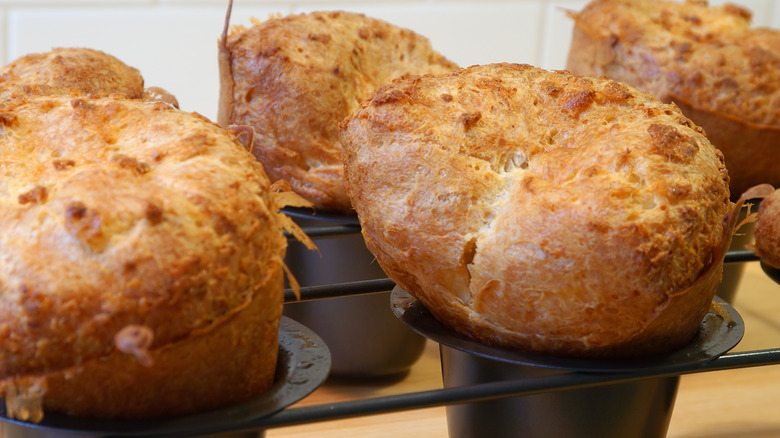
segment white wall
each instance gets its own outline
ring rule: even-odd
[[[198,112],[212,119],[216,117],[218,82],[216,59],[216,45],[222,29],[228,0],[0,0],[0,62],[4,64],[26,53],[46,51],[54,47],[88,47],[106,51],[140,70],[147,84],[165,88],[177,96],[183,109]],[[414,30],[428,37],[436,49],[462,66],[502,61],[528,63],[550,69],[563,69],[568,48],[572,25],[565,13],[566,9],[581,9],[586,0],[362,0],[345,0],[338,2],[323,0],[298,1],[235,0],[231,24],[250,24],[250,17],[264,19],[271,13],[288,13],[300,11],[341,9],[365,13]],[[755,24],[780,28],[780,0],[731,0],[752,9]]]

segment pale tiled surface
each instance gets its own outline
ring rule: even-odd
[[[0,61],[4,64],[26,53],[46,51],[53,47],[70,46],[92,47],[110,53],[142,71],[147,84],[166,88],[177,96],[183,109],[198,112],[215,119],[218,90],[216,43],[222,28],[227,0],[0,0]],[[234,0],[233,24],[250,24],[250,17],[265,18],[270,14],[313,10],[340,9],[361,12],[414,30],[428,37],[436,49],[461,66],[502,61],[528,63],[551,69],[559,69],[565,66],[572,26],[564,11],[581,9],[586,0],[374,0],[308,1]],[[756,25],[780,27],[780,0],[731,0],[753,10]],[[712,0],[716,5],[726,0]]]
[[[551,1],[545,2],[545,10],[543,26],[544,38],[540,41],[541,45],[540,50],[540,58],[537,66],[548,69],[561,69],[565,67],[573,28],[573,23],[567,15],[567,11],[577,11],[583,8],[588,2],[583,0],[581,1]]]
[[[4,63],[7,58],[6,56],[7,36],[6,25],[5,10],[0,7],[0,35],[2,35],[2,39],[3,43],[0,46],[0,60]]]
[[[411,29],[429,38],[434,48],[461,66],[494,62],[509,62],[538,63],[539,41],[542,37],[542,2],[528,1],[481,2],[452,1],[444,2],[377,3],[361,2],[329,4],[338,9],[349,9]],[[296,11],[307,11],[322,8],[320,3],[297,8]]]

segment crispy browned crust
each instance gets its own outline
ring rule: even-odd
[[[49,388],[43,400],[44,408],[89,416],[144,417],[175,414],[210,408],[262,392],[272,383],[277,353],[277,333],[283,297],[282,266],[286,241],[280,230],[268,180],[260,164],[233,135],[196,114],[182,112],[165,103],[109,97],[25,95],[0,103],[0,230],[0,388],[25,378],[46,378]],[[153,343],[138,353],[148,353],[152,363],[118,350],[117,333],[130,326],[146,327],[153,335]]]
[[[72,415],[108,418],[134,418],[167,417],[224,407],[263,393],[273,384],[278,353],[278,331],[281,309],[278,303],[282,281],[281,261],[276,260],[265,267],[268,277],[261,280],[255,287],[257,291],[247,302],[232,310],[221,320],[202,330],[197,330],[187,337],[154,350],[150,355],[154,364],[150,367],[145,366],[134,357],[118,351],[67,370],[46,375],[48,390],[44,403],[44,410],[62,412]]]
[[[710,7],[702,1],[609,0],[594,0],[580,12],[571,13],[575,25],[567,68],[575,74],[594,76],[603,75],[635,86],[649,92],[665,102],[675,102],[689,118],[705,130],[711,142],[723,152],[730,172],[732,197],[736,198],[748,188],[761,183],[780,184],[780,161],[768,158],[777,155],[780,142],[780,33],[776,30],[750,27],[751,12],[733,5]]]
[[[754,234],[755,242],[754,249],[757,255],[759,255],[765,263],[776,268],[780,269],[780,190],[776,190],[770,195],[763,199],[760,204],[758,217],[754,229]]]
[[[358,14],[343,12],[314,12],[271,19],[248,28],[236,27],[220,45],[220,68],[221,84],[219,120],[221,125],[240,124],[253,126],[257,132],[254,152],[262,162],[272,180],[286,179],[297,193],[314,203],[318,210],[352,212],[350,202],[345,192],[338,124],[376,87],[400,76],[453,70],[456,66],[432,49],[427,39],[408,30]]]
[[[401,80],[379,88],[341,126],[348,191],[361,222],[366,243],[388,275],[425,304],[444,324],[483,341],[543,353],[586,356],[644,355],[670,350],[691,340],[706,313],[721,277],[722,259],[731,236],[722,222],[730,210],[727,172],[721,155],[679,110],[629,86],[603,79],[591,79],[519,65],[500,64],[471,67],[454,73]]]
[[[25,55],[0,68],[0,77],[5,81],[65,90],[74,89],[87,94],[119,94],[132,98],[141,98],[144,88],[144,83],[141,73],[135,68],[129,66],[112,55],[97,50],[86,48],[55,48],[48,52]]]

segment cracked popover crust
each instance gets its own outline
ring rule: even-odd
[[[361,223],[366,243],[390,278],[422,302],[436,318],[453,329],[487,343],[547,354],[589,357],[637,356],[665,352],[686,344],[696,334],[716,292],[732,230],[723,222],[732,211],[723,157],[698,128],[673,105],[663,104],[647,93],[611,80],[583,78],[564,72],[551,72],[525,65],[493,64],[466,68],[452,73],[406,78],[378,88],[341,124],[348,192]]]
[[[751,26],[751,11],[732,4],[712,6],[701,0],[674,1],[662,0],[594,0],[578,12],[569,13],[575,23],[567,66],[572,73],[591,76],[605,75],[611,79],[627,83],[650,93],[664,102],[673,102],[698,126],[704,129],[711,143],[723,152],[731,180],[730,185],[732,199],[736,199],[750,187],[764,183],[780,187],[780,160],[774,159],[780,151],[780,30]]]
[[[269,183],[259,162],[234,135],[197,114],[184,112],[162,102],[151,102],[119,96],[87,96],[74,91],[72,95],[21,94],[0,103],[0,292],[0,389],[5,398],[9,416],[36,421],[42,412],[61,412],[77,416],[139,418],[169,416],[205,410],[244,400],[269,388],[274,379],[283,296],[283,259],[286,246]]]
[[[261,161],[272,180],[283,179],[289,182],[295,192],[313,203],[317,210],[354,214],[345,191],[341,145],[338,136],[338,124],[376,87],[404,75],[453,71],[457,66],[432,49],[430,42],[426,38],[411,31],[365,15],[341,11],[317,11],[272,18],[249,27],[236,26],[220,43],[220,85],[219,122],[223,127],[235,124],[255,127],[256,135],[253,152]]]

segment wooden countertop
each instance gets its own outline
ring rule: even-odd
[[[731,437],[751,438],[780,436],[780,365],[766,366],[692,374],[682,376],[671,422],[667,438],[708,438]],[[423,438],[447,438],[445,407],[430,408],[269,429],[266,433],[267,438],[368,436],[374,438]],[[746,351],[780,347],[780,286],[766,277],[757,262],[747,262],[733,304],[745,321],[745,336],[733,351]],[[351,400],[437,389],[442,387],[438,345],[429,341],[421,358],[405,376],[389,379],[359,382],[329,381],[295,406],[319,405]]]

